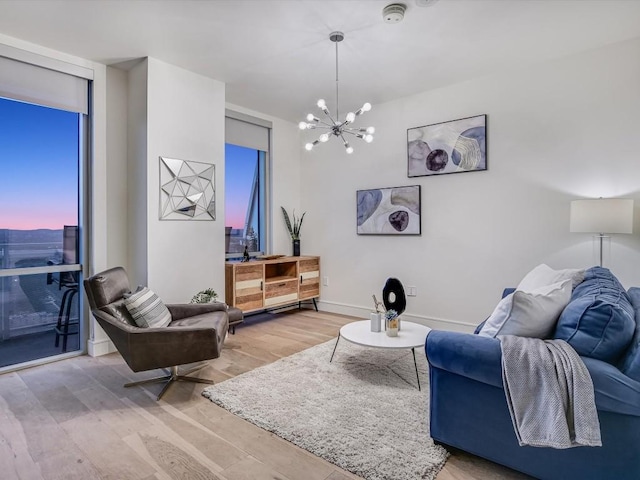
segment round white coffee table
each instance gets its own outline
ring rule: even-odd
[[[371,332],[371,320],[363,320],[350,323],[343,326],[340,330],[330,361],[331,362],[334,356],[340,337],[352,343],[363,346],[376,348],[395,349],[411,349],[413,356],[414,364],[418,385],[418,389],[421,390],[415,354],[415,348],[420,347],[424,347],[427,334],[430,332],[430,328],[413,322],[401,321],[401,328],[396,337],[387,336],[385,331],[377,332]]]

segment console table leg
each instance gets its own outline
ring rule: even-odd
[[[340,333],[339,333],[337,338],[336,343],[334,347],[330,361],[330,363],[331,363],[335,353],[340,337]],[[415,361],[415,357],[414,355],[414,359]]]
[[[312,299],[314,307],[316,312],[318,312],[318,308],[317,306],[316,299],[314,298]]]
[[[415,349],[413,348],[411,349],[413,356],[414,364],[418,386],[419,391],[421,391],[420,381],[419,378],[416,360],[415,353]]]

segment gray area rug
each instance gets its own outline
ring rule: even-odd
[[[434,444],[429,435],[428,414],[428,380],[426,360],[422,352],[416,351],[422,391],[418,391],[413,360],[410,350],[394,351],[361,347],[340,339],[333,362],[328,363],[336,340],[332,340],[207,388],[203,392],[204,396],[234,414],[293,443],[306,450],[346,470],[370,480],[434,479],[444,464],[448,455],[445,449]]]

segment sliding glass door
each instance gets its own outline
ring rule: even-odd
[[[82,264],[81,237],[81,177],[85,145],[84,139],[87,116],[83,114],[0,97],[0,369],[46,357],[83,350],[84,346],[79,285]]]

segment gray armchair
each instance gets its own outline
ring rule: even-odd
[[[150,383],[165,383],[164,387],[157,397],[158,401],[174,381],[186,381],[213,384],[213,381],[188,375],[205,366],[204,364],[178,375],[178,366],[219,357],[229,326],[227,307],[225,303],[166,305],[172,316],[172,321],[167,327],[157,328],[140,328],[131,323],[130,315],[123,303],[124,295],[131,290],[127,274],[122,267],[116,267],[95,275],[85,280],[84,285],[92,313],[131,369],[136,372],[160,368],[169,370],[165,376],[125,384],[126,387]]]

